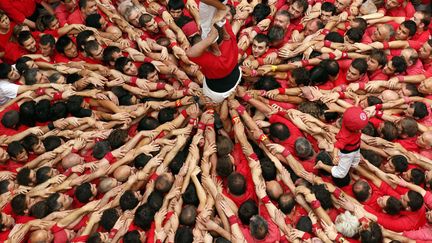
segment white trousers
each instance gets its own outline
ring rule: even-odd
[[[351,167],[357,167],[360,161],[360,149],[359,149],[355,151],[347,154],[339,152],[339,160],[338,165],[332,167],[331,172],[332,176],[336,178],[344,178],[348,173]]]
[[[238,79],[234,87],[227,91],[222,93],[216,92],[210,89],[207,84],[207,80],[204,80],[203,87],[203,93],[206,97],[210,98],[213,102],[213,103],[217,104],[222,102],[227,98],[234,92],[235,92],[236,88],[240,82],[242,77],[242,73],[239,66],[239,69],[240,71]]]

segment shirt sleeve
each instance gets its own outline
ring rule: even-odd
[[[10,99],[17,97],[18,93],[19,85],[14,84],[6,81],[0,81],[0,92],[1,96],[6,97]]]
[[[15,8],[12,5],[10,0],[4,0],[0,1],[0,9],[4,10],[8,16],[10,18],[16,22],[18,23],[22,23],[26,18],[25,15]]]

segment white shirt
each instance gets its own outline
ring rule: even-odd
[[[0,80],[0,105],[2,105],[9,101],[10,100],[17,97],[18,93],[19,85],[13,84],[6,80]]]

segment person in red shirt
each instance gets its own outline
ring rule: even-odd
[[[75,0],[61,0],[59,4],[55,9],[55,15],[58,20],[60,24],[60,26],[64,26],[67,23],[69,15],[74,12],[77,6],[77,1]]]
[[[201,70],[206,78],[203,87],[203,93],[215,103],[220,103],[226,98],[234,92],[241,79],[241,71],[237,64],[238,52],[236,38],[228,21],[224,26],[218,30],[214,27],[206,38],[192,46],[186,53],[190,60],[198,64],[203,69]],[[219,50],[213,52],[207,49],[216,41],[219,43]]]
[[[9,42],[13,34],[13,30],[16,24],[15,23],[10,21],[9,17],[4,13],[0,13],[0,57],[2,57],[4,55],[5,49],[6,44]]]
[[[333,152],[333,159],[335,166],[328,166],[321,162],[316,163],[316,169],[323,169],[332,174],[335,178],[344,178],[348,173],[351,167],[357,166],[360,161],[360,155],[361,131],[368,123],[368,118],[365,112],[359,107],[354,106],[347,109],[344,113],[342,120],[342,126],[337,135],[336,136],[337,141],[335,144]]]
[[[34,17],[32,20],[30,19],[34,14],[36,10],[36,4],[42,2],[39,0],[3,0],[5,1],[0,1],[0,9],[6,12],[7,15],[14,21],[18,23],[22,23],[27,25],[32,28],[36,28],[35,21]]]
[[[57,41],[55,46],[56,48],[56,53],[54,59],[56,63],[67,63],[73,61],[80,61],[82,60],[77,50],[77,46],[76,45],[70,37],[66,35],[60,37]]]
[[[97,4],[95,0],[80,0],[78,5],[80,9],[77,9],[68,16],[67,21],[68,24],[85,24],[85,20],[88,15],[93,14],[98,12]]]

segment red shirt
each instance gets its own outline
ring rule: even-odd
[[[252,175],[248,163],[247,159],[243,152],[239,143],[237,143],[236,145],[235,143],[233,150],[231,154],[234,158],[236,169],[236,171],[244,176],[246,180],[246,190],[244,194],[239,196],[235,196],[230,193],[224,188],[224,194],[228,196],[237,206],[238,207],[246,201],[250,199],[257,201],[257,197],[255,192],[254,183],[252,179]]]
[[[40,0],[1,0],[0,3],[0,9],[1,9],[14,21],[18,23],[22,23],[26,18],[32,16],[35,11],[36,7],[36,3],[40,3],[42,1]]]
[[[293,154],[295,154],[294,145],[295,145],[295,141],[300,137],[304,137],[303,133],[295,126],[292,122],[285,118],[276,114],[270,116],[269,121],[272,124],[277,122],[285,124],[288,127],[290,135],[286,140],[280,142],[280,144],[284,146]]]
[[[404,8],[403,4],[399,7],[388,10],[387,9],[385,15],[395,17],[404,17],[411,18],[415,15],[413,14],[417,11],[414,8],[414,7],[411,2],[407,1],[407,3],[405,7]]]
[[[388,76],[382,72],[382,69],[377,69],[377,70],[370,74],[369,75],[369,80],[388,80]]]
[[[429,40],[430,32],[426,30],[425,31],[417,29],[417,32],[416,33],[412,38],[413,41],[417,41],[421,43],[424,43]]]
[[[206,77],[212,79],[218,79],[223,78],[229,75],[237,65],[238,52],[237,41],[235,36],[227,20],[225,27],[230,36],[230,40],[223,40],[219,47],[221,54],[220,56],[216,56],[210,52],[206,51],[199,57],[188,58],[193,62],[197,63],[201,68],[201,70]]]
[[[406,149],[413,152],[418,153],[420,152],[420,149],[416,143],[417,137],[417,136],[414,137],[402,139],[398,139],[394,141],[400,144]]]
[[[377,222],[387,229],[399,232],[417,229],[427,224],[426,215],[426,210],[423,205],[422,208],[415,212],[407,211],[403,211],[398,214],[400,215],[390,215],[382,213],[374,213],[377,217]]]
[[[55,15],[57,19],[58,20],[61,27],[67,24],[69,15],[71,14],[66,8],[63,2],[60,2],[58,6],[55,9]]]
[[[75,11],[70,14],[67,18],[67,23],[70,24],[84,24],[85,26],[85,19],[82,14],[79,8],[78,7]]]
[[[8,237],[11,230],[7,230],[5,231],[0,231],[0,242],[4,242],[10,237]]]
[[[409,75],[411,75],[424,74],[425,70],[424,70],[422,62],[419,60],[417,60],[415,64],[408,67],[407,68],[406,73]]]
[[[18,43],[12,42],[7,42],[4,47],[5,53],[3,58],[4,62],[11,65],[16,63],[16,60],[24,55],[28,54],[28,51],[21,47]]]
[[[342,151],[351,152],[357,150],[360,146],[361,140],[360,138],[362,133],[360,131],[356,132],[353,132],[343,127],[342,127],[336,136],[336,143],[334,144],[335,148],[337,148]]]

